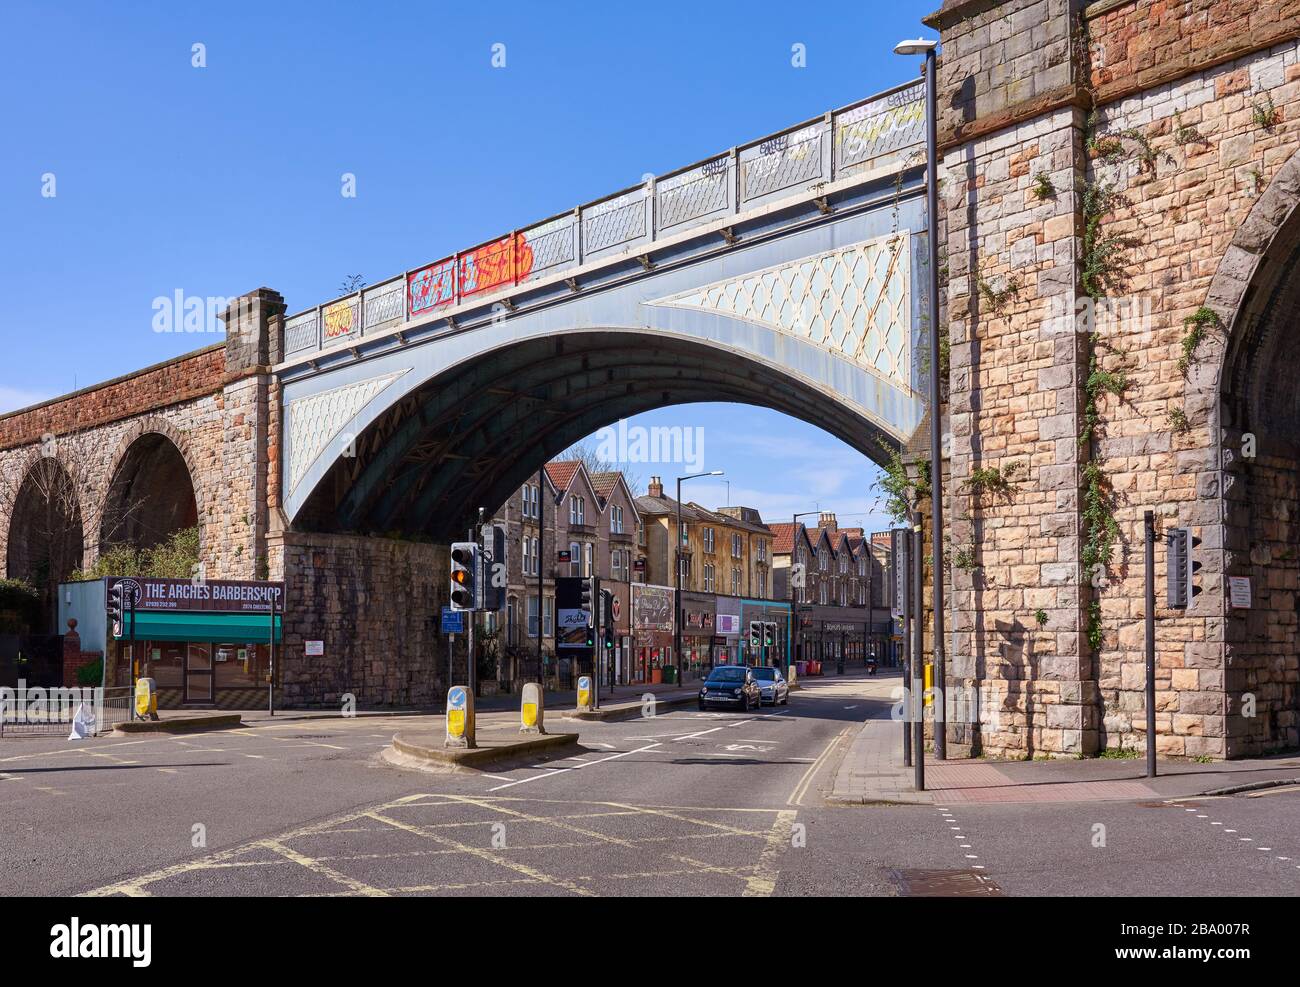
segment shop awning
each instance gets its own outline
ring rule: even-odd
[[[270,632],[270,614],[252,614],[187,612],[137,612],[135,616],[135,638],[139,641],[207,642],[235,644],[268,644]],[[123,617],[122,634],[116,636],[116,640],[130,640],[130,615]],[[275,621],[275,642],[280,644],[282,637],[281,617],[277,614]]]

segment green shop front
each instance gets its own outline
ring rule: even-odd
[[[106,604],[114,599],[113,587],[121,585],[124,612],[120,620],[110,611],[108,623],[108,649],[116,683],[124,686],[143,676],[155,679],[161,708],[201,708],[244,709],[266,705],[274,668],[278,686],[278,662],[273,662],[281,642],[284,599],[283,583],[112,577],[105,580]]]

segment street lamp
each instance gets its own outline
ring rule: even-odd
[[[681,503],[681,486],[684,481],[705,476],[723,476],[725,471],[715,470],[678,477],[676,481],[676,499],[677,541],[674,557],[676,569],[675,594],[674,649],[675,659],[678,664],[678,685],[684,684],[684,676],[682,646],[682,627],[683,619],[682,596],[682,545],[683,537]]]
[[[924,54],[925,61],[927,171],[926,176],[929,277],[928,305],[930,364],[932,547],[935,679],[940,689],[935,708],[934,752],[938,760],[946,759],[946,703],[944,695],[946,681],[943,645],[944,627],[941,478],[942,474],[941,443],[939,293],[938,257],[937,137],[936,41],[923,39],[901,41],[894,49],[896,54],[908,56]]]

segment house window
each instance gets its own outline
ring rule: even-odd
[[[646,542],[645,527],[643,522],[639,521],[638,520],[636,528],[636,538],[638,546],[645,546]]]
[[[866,576],[866,558],[861,558],[858,563],[858,576]]]
[[[709,527],[703,528],[703,538],[704,550],[706,553],[713,554],[715,550],[715,530]]]
[[[829,557],[827,549],[823,548],[818,550],[818,561],[820,570],[825,571],[829,569]]]
[[[570,576],[582,576],[582,547],[580,543],[576,542],[571,542],[569,547],[570,551]]]
[[[584,570],[583,574],[588,577],[593,576],[594,546],[589,543],[584,546]]]
[[[527,599],[527,633],[530,638],[537,638],[537,596],[529,596]]]
[[[843,574],[847,574],[848,570],[848,559],[847,555],[842,555],[839,560],[839,571]]]
[[[819,602],[822,606],[828,604],[828,584],[825,582],[819,582]]]
[[[704,574],[704,588],[705,592],[712,592],[714,589],[714,575],[715,569],[714,565],[710,563],[703,566]]]
[[[757,596],[761,599],[767,598],[767,594],[766,573],[760,569],[757,573]],[[800,601],[803,602],[803,590],[800,588]]]
[[[623,565],[622,561],[623,553],[621,549],[613,549],[611,552],[611,577],[616,580],[622,581],[624,579],[623,574]]]
[[[623,507],[615,505],[611,507],[610,526],[611,533],[616,534],[622,534],[624,530]]]
[[[570,524],[577,525],[585,525],[585,508],[584,499],[580,497],[570,497]]]
[[[539,575],[540,571],[540,553],[539,542],[537,538],[532,538],[532,563],[533,561],[532,575]]]
[[[740,569],[733,567],[731,574],[731,591],[732,595],[740,595],[740,587],[741,577]]]
[[[525,575],[531,574],[531,549],[532,539],[526,536],[521,539],[521,547],[522,551],[521,555],[522,571]]]

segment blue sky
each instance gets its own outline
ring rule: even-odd
[[[9,410],[219,341],[219,335],[153,332],[153,299],[170,295],[233,296],[263,284],[277,289],[293,312],[334,296],[349,274],[372,282],[877,91],[915,75],[919,63],[891,54],[895,40],[930,33],[919,21],[939,0],[824,3],[802,12],[786,3],[709,4],[663,0],[652,5],[502,2],[480,5],[437,3],[46,3],[6,0],[0,16],[0,125],[0,287],[6,302],[0,322],[0,411]],[[887,525],[875,512],[874,466],[817,428],[759,409],[710,404],[653,412],[639,423],[705,425],[707,467],[727,470],[731,502],[756,505],[774,520],[795,510],[837,509],[842,524]],[[726,487],[696,480],[692,498],[725,504]],[[339,195],[344,172],[356,175],[356,198]],[[191,66],[195,43],[205,46],[206,68]],[[495,44],[504,44],[505,68],[491,66]],[[796,43],[806,50],[806,67],[791,66]],[[41,195],[47,173],[54,175],[54,198]]]

